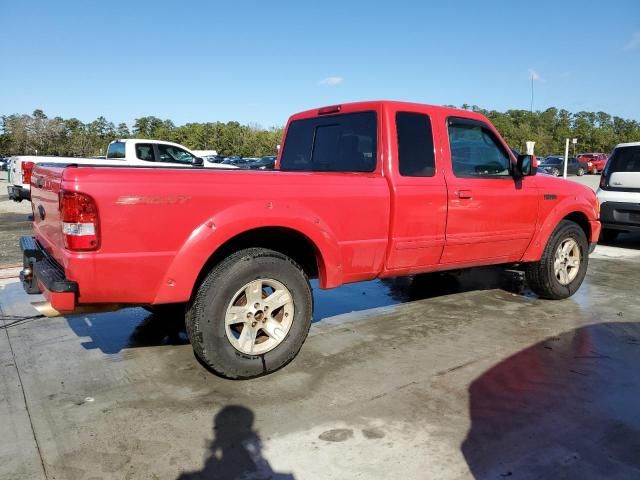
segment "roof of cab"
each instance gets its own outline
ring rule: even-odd
[[[485,116],[478,112],[450,107],[411,102],[407,102],[390,100],[376,100],[370,101],[353,102],[320,107],[299,112],[290,117],[291,120],[320,116],[320,110],[330,109],[334,107],[341,109],[330,113],[338,113],[346,111],[371,110],[386,106],[391,106],[396,109],[419,110],[429,109],[430,110],[437,110],[449,116],[461,116],[467,118],[474,118],[480,120],[486,120]]]

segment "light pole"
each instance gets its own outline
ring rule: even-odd
[[[568,155],[569,155],[569,145],[570,139],[566,138],[565,150],[563,170],[563,176],[565,180],[567,177]]]

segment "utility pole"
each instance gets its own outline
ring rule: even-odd
[[[570,141],[568,137],[566,140],[565,150],[564,163],[564,167],[563,176],[566,180],[567,176],[568,157],[569,155],[569,143]]]

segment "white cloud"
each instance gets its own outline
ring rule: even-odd
[[[528,70],[529,74],[529,80],[537,81],[542,79],[541,78],[540,74],[536,71],[532,69],[530,69]]]
[[[343,77],[337,76],[332,76],[323,79],[318,82],[318,85],[322,86],[333,87],[343,83],[344,80]]]
[[[634,32],[631,36],[631,37],[627,44],[625,45],[624,50],[634,50],[640,48],[640,32]]]

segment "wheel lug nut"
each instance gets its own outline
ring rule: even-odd
[[[259,309],[260,305],[260,304],[256,302],[254,306],[254,308]]]
[[[252,313],[250,312],[247,313],[247,318],[251,318],[252,317]]]
[[[257,322],[253,321],[255,322],[252,322],[251,326],[254,327],[255,327]]]

